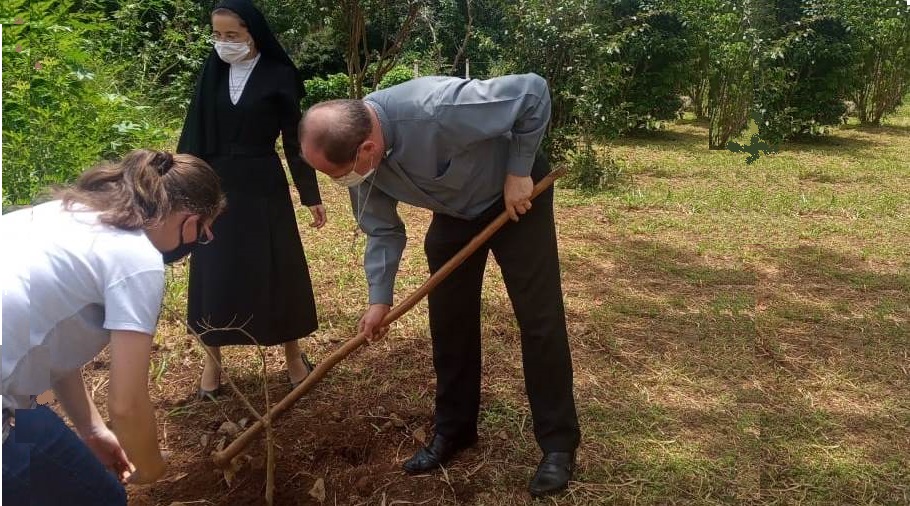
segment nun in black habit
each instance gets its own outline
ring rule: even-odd
[[[309,208],[314,221],[309,225],[319,229],[326,221],[314,170],[301,159],[297,133],[303,87],[298,71],[271,31],[262,13],[249,0],[229,0],[219,3],[212,12],[214,47],[202,68],[179,141],[178,152],[189,153],[208,161],[219,176],[228,200],[228,208],[211,227],[216,241],[196,247],[189,262],[188,321],[220,361],[220,346],[254,344],[249,335],[262,345],[284,344],[290,383],[296,386],[313,368],[298,347],[297,339],[311,334],[318,326],[311,281],[285,174],[274,144],[280,132],[289,169],[302,203]],[[220,394],[220,374],[215,362],[207,355],[197,398],[212,398]],[[242,327],[246,333],[236,330],[210,330],[228,327]]]

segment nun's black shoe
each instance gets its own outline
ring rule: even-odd
[[[307,372],[307,375],[299,381],[292,381],[288,373],[288,381],[293,389],[299,385],[312,373],[315,368],[313,364],[309,360],[305,353],[301,353],[301,359],[305,368]]]
[[[215,401],[218,397],[222,395],[223,391],[221,385],[213,390],[205,390],[201,387],[197,390],[196,397],[196,401]]]

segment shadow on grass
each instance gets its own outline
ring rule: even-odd
[[[884,414],[844,414],[809,405],[796,394],[786,399],[766,399],[761,403],[742,401],[756,395],[747,388],[731,387],[732,400],[718,409],[707,409],[691,406],[669,405],[637,395],[635,389],[612,389],[609,402],[582,406],[582,417],[591,448],[582,464],[581,480],[596,484],[626,500],[633,497],[641,504],[664,504],[677,501],[687,504],[741,504],[790,503],[798,499],[814,504],[899,504],[907,490],[906,484],[910,471],[907,455],[890,445],[891,441],[902,439],[906,434],[905,420]],[[867,438],[858,453],[854,438],[858,434]]]
[[[584,433],[576,485],[557,502],[584,505],[616,504],[901,503],[907,494],[908,396],[900,392],[900,328],[888,318],[901,312],[908,301],[906,276],[872,272],[861,259],[816,246],[772,249],[765,252],[787,289],[754,266],[719,264],[690,246],[634,238],[606,239],[590,235],[584,255],[562,255],[576,376],[576,399]],[[431,418],[434,387],[428,340],[415,325],[398,330],[396,341],[363,349],[339,366],[275,425],[281,447],[278,463],[279,505],[305,499],[317,478],[324,478],[328,498],[342,504],[377,504],[387,497],[402,502],[444,504],[533,504],[524,490],[538,457],[521,376],[519,341],[509,300],[498,291],[484,298],[484,388],[480,445],[460,455],[445,471],[422,477],[405,477],[399,463],[420,445],[413,433],[432,434]],[[244,468],[231,488],[212,472],[199,442],[199,434],[215,432],[222,421],[249,416],[236,399],[217,404],[195,405],[191,413],[167,418],[171,448],[182,454],[175,471],[189,474],[180,485],[165,484],[145,494],[159,504],[205,498],[215,504],[238,504],[261,497],[262,473]],[[873,405],[852,411],[809,397],[820,374],[852,380],[858,399],[877,399],[891,385],[895,407],[884,413]],[[262,402],[254,361],[245,365],[227,362],[258,407]],[[270,373],[275,399],[288,391],[281,370]],[[845,317],[854,311],[890,324],[864,325]],[[303,344],[318,357],[327,355],[333,345]],[[258,462],[264,452],[260,443],[250,453]],[[388,427],[393,412],[402,420]],[[846,345],[841,356],[834,355],[837,345]],[[868,377],[857,374],[864,369],[876,372]]]
[[[701,118],[689,117],[679,120],[675,121],[675,125],[687,125],[701,127],[707,131],[710,125],[710,119],[706,117],[707,118]]]
[[[689,128],[683,131],[677,130],[644,131],[633,135],[624,136],[611,142],[612,145],[637,147],[646,146],[663,146],[672,147],[676,149],[683,147],[690,150],[701,150],[708,151],[707,138],[707,132],[703,132],[699,130]]]
[[[858,152],[875,150],[889,144],[888,139],[839,135],[837,131],[855,131],[886,136],[904,136],[910,133],[910,127],[887,125],[876,127],[845,126],[828,134],[815,136],[807,135],[792,139],[779,146],[780,152],[811,153],[833,156],[846,155],[854,155]],[[698,122],[693,120],[683,120],[675,123],[685,128],[650,131],[638,131],[624,136],[609,143],[619,147],[635,147],[650,146],[672,148],[673,150],[702,155],[713,152],[708,147],[708,136],[707,123]],[[726,153],[726,150],[717,150],[715,152]]]
[[[834,290],[848,289],[863,292],[863,298],[876,297],[873,292],[893,292],[902,293],[904,301],[910,303],[910,273],[880,273],[869,270],[860,258],[818,246],[810,245],[800,245],[790,248],[772,250],[771,256],[781,268],[787,272],[786,278],[792,282],[810,282],[821,289]]]
[[[910,126],[885,124],[876,126],[870,125],[845,125],[840,128],[844,130],[850,130],[864,133],[880,135],[906,136],[910,134]]]
[[[712,265],[695,251],[651,240],[625,239],[604,244],[597,254],[565,257],[563,263],[567,291],[583,307],[568,306],[568,321],[577,323],[591,346],[606,352],[609,357],[640,356],[662,359],[666,351],[682,345],[697,358],[685,366],[709,377],[712,371],[731,371],[724,363],[750,365],[740,353],[749,353],[775,367],[805,373],[807,367],[825,363],[839,352],[853,352],[852,360],[834,364],[851,374],[863,367],[881,377],[901,372],[893,347],[910,346],[906,322],[910,317],[910,273],[874,272],[858,257],[816,246],[767,249],[767,258],[774,266],[774,278],[746,265],[734,267]],[[599,301],[592,308],[588,301]],[[747,370],[737,376],[749,376]]]
[[[832,133],[827,135],[809,136],[802,136],[790,140],[779,146],[781,152],[808,153],[814,153],[832,156],[854,154],[859,151],[865,151],[874,150],[888,145],[887,139],[873,139],[839,135]]]
[[[611,484],[603,489],[653,505],[671,500],[738,504],[745,500],[784,504],[799,500],[817,504],[900,503],[908,498],[907,478],[910,474],[910,409],[906,394],[906,350],[910,348],[905,321],[910,317],[910,280],[907,275],[875,272],[859,258],[815,245],[767,250],[778,275],[770,279],[763,269],[717,267],[693,250],[656,241],[621,239],[604,243],[588,257],[569,257],[563,263],[568,289],[577,305],[568,307],[570,321],[589,322],[572,336],[581,388],[577,394],[587,430],[606,457],[594,460],[587,470],[589,478]],[[582,380],[589,376],[602,378],[598,387]],[[640,488],[621,489],[623,483],[638,483]],[[582,303],[597,300],[600,305],[579,307]]]

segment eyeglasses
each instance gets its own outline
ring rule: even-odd
[[[198,244],[202,245],[206,245],[210,243],[214,240],[214,236],[209,227],[204,227],[201,223],[197,225],[197,240]]]
[[[206,245],[210,243],[214,240],[214,235],[209,226],[203,226],[200,220],[197,224],[196,242],[200,245]],[[187,220],[189,219],[191,215],[187,215],[180,224],[181,243],[183,243],[183,230]]]
[[[218,33],[209,35],[208,41],[210,44],[216,42],[250,42],[245,35],[238,33],[230,32],[232,33],[222,34]]]

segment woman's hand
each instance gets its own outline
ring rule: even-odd
[[[314,228],[320,229],[326,224],[327,220],[326,211],[324,205],[320,204],[312,206],[307,206],[313,218],[313,222],[308,225]]]
[[[98,459],[109,469],[113,471],[117,475],[121,482],[125,482],[135,468],[133,467],[115,434],[106,427],[102,426],[94,428],[82,438],[84,442]]]
[[[152,468],[146,468],[138,470],[134,468],[132,472],[128,477],[124,483],[139,485],[154,483],[163,477],[167,468],[166,463],[167,454],[162,451],[159,463]]]
[[[121,480],[123,484],[138,485],[147,485],[155,482],[163,478],[166,470],[167,472],[167,462],[171,455],[171,452],[163,452],[161,454],[161,458],[157,464],[151,468],[140,469],[132,468],[130,473],[125,480]]]

